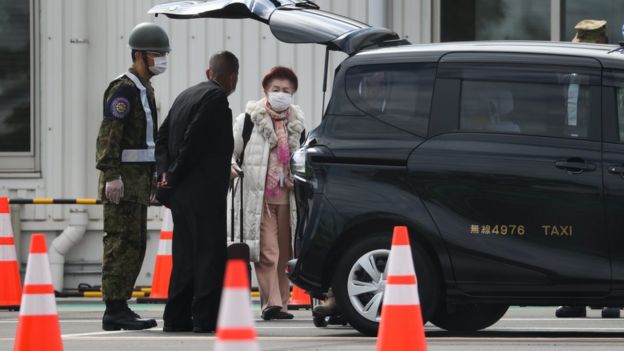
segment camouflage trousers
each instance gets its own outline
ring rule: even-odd
[[[147,205],[122,201],[119,205],[109,204],[104,204],[104,226],[102,280],[103,301],[126,300],[131,298],[133,288],[141,268],[145,254],[147,234],[146,226],[147,214]]]

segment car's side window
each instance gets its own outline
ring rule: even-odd
[[[590,121],[592,114],[592,101],[596,101],[593,95],[597,90],[591,89],[590,79],[582,74],[573,72],[543,72],[528,72],[520,79],[514,80],[512,76],[499,73],[491,77],[465,79],[461,81],[460,124],[459,129],[463,131],[470,131],[504,133],[586,139],[589,135]],[[513,75],[521,76],[522,72],[515,71]],[[529,77],[535,77],[534,81]]]
[[[348,98],[356,108],[366,114],[418,135],[425,136],[427,132],[435,71],[435,64],[390,64],[386,65],[373,65],[359,66],[349,69],[346,75],[346,90]]]

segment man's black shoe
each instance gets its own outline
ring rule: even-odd
[[[281,307],[279,306],[269,306],[264,309],[261,316],[263,320],[267,321],[273,319],[275,319],[275,316],[281,311]]]
[[[581,318],[586,317],[586,310],[585,306],[560,306],[556,311],[556,317],[561,318]]]
[[[138,319],[126,309],[127,306],[125,301],[106,301],[106,310],[103,316],[102,325],[103,330],[112,331],[124,329],[125,330],[140,330],[152,328],[157,326],[155,319]]]
[[[215,332],[215,328],[207,327],[194,326],[191,330],[195,333],[211,333]]]
[[[192,324],[186,325],[169,325],[165,324],[163,328],[163,332],[190,332],[194,329]]]

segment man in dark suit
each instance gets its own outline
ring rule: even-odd
[[[233,148],[232,115],[227,98],[236,88],[239,66],[238,59],[231,52],[223,51],[211,56],[206,74],[207,80],[185,90],[177,97],[159,131],[156,143],[156,156],[159,185],[158,200],[171,209],[174,223],[174,231],[172,247],[173,265],[169,289],[169,297],[163,315],[165,332],[189,331],[200,332],[214,332],[216,326],[227,253],[226,240],[226,199],[230,176],[230,167]]]

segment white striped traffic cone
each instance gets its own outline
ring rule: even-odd
[[[168,297],[168,292],[169,284],[172,268],[172,250],[173,228],[174,225],[170,209],[164,207],[163,220],[161,230],[157,256],[155,263],[154,273],[151,290],[149,298],[152,302],[161,301],[165,302]]]
[[[14,351],[63,351],[61,337],[60,328],[50,270],[45,237],[44,234],[33,234],[31,240],[30,251],[25,278],[23,293]]]
[[[427,349],[423,325],[415,271],[412,257],[407,228],[402,226],[394,228],[391,251],[388,260],[388,275],[384,293],[382,311],[377,342],[377,351],[426,351]]]
[[[0,308],[19,309],[21,298],[21,286],[19,270],[14,242],[14,236],[11,221],[8,200],[6,197],[0,197]]]
[[[216,335],[217,337],[215,351],[259,351],[259,345],[256,339],[256,330],[254,324],[251,305],[247,267],[247,263],[239,259],[230,259],[227,264],[224,285],[224,289],[222,294],[219,312]]]

